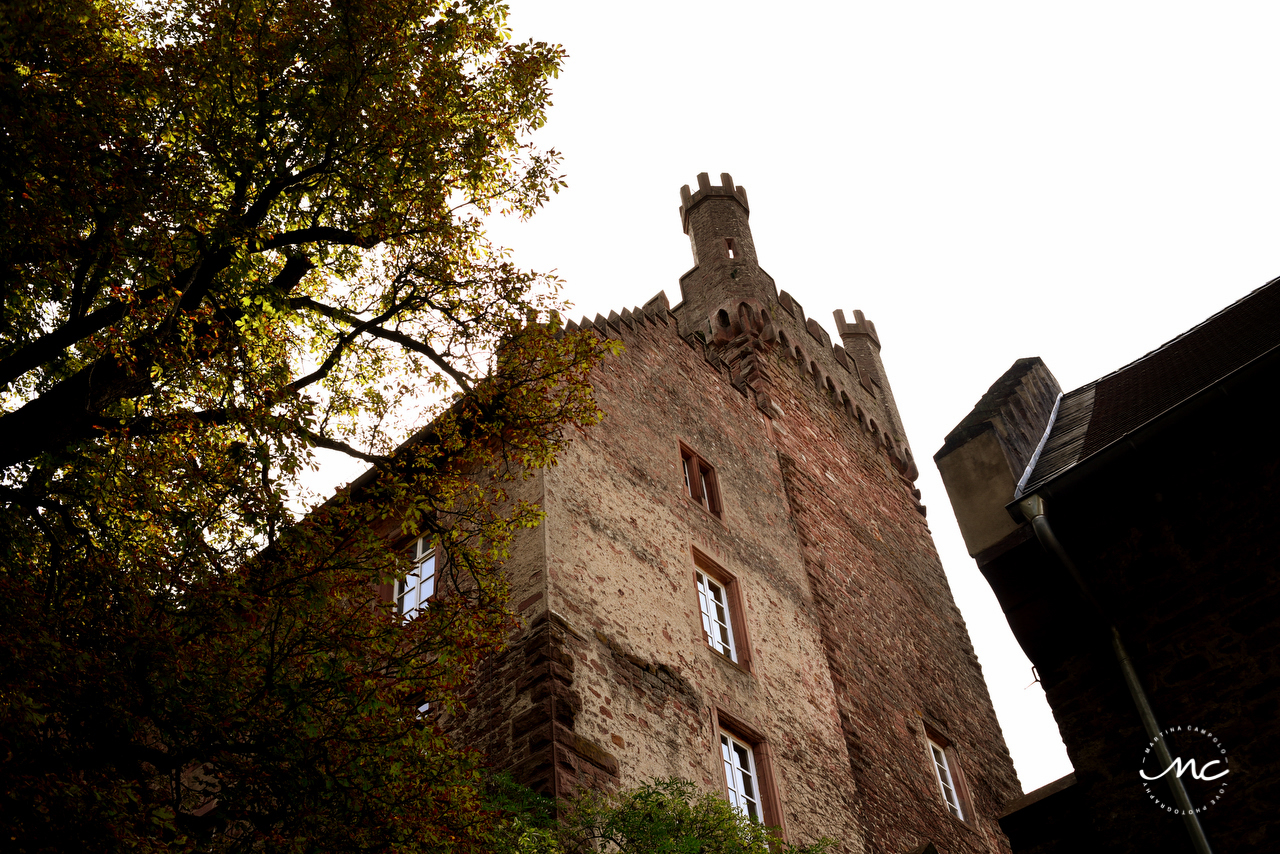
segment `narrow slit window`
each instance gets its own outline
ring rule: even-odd
[[[728,256],[731,259],[737,259],[737,252],[735,242],[733,238],[725,238],[725,242]]]

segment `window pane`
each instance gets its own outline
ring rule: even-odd
[[[930,740],[929,745],[942,795],[949,811],[958,818],[964,818],[954,786],[954,782],[946,755],[945,750]]]
[[[712,611],[708,596],[707,582],[705,577],[700,573],[696,573],[697,586],[702,620],[705,636],[709,644],[714,636],[710,615]]]
[[[711,634],[712,640],[712,646],[725,655],[736,661],[736,653],[725,591],[723,587],[708,579],[707,587],[711,608],[710,616],[716,630]]]
[[[722,746],[722,756],[726,785],[731,805],[740,811],[744,811],[737,785],[736,767],[732,757],[728,739],[722,734],[721,738]]]
[[[435,593],[435,553],[431,550],[420,563],[418,569],[420,595],[420,601],[424,602]]]
[[[738,755],[738,765],[741,778],[743,794],[745,797],[754,801],[755,795],[753,780],[753,775],[751,772],[751,761],[749,753],[746,748],[740,745],[735,745],[735,751]]]
[[[724,734],[721,734],[722,754],[726,777],[726,785],[731,804],[739,811],[753,820],[760,820],[759,809],[754,778],[755,772],[751,749],[746,745]]]
[[[399,612],[407,617],[413,616],[420,608],[425,606],[435,590],[435,551],[427,537],[415,542],[411,550],[411,555],[414,565],[405,579],[397,585],[397,604]]]

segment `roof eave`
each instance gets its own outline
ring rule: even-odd
[[[1008,503],[1005,508],[1016,522],[1027,521],[1018,505],[1029,496],[1036,495],[1048,500],[1087,488],[1091,480],[1160,435],[1211,405],[1223,396],[1257,392],[1254,384],[1258,375],[1280,371],[1280,343],[1135,428],[1044,482],[1035,485],[1022,496]]]

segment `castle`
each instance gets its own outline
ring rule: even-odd
[[[681,192],[680,216],[696,263],[680,280],[682,300],[673,307],[661,292],[644,306],[568,325],[622,340],[626,350],[597,369],[593,381],[605,423],[576,437],[558,465],[525,482],[521,497],[541,503],[546,521],[516,542],[508,565],[513,605],[526,626],[506,651],[479,668],[466,715],[448,724],[520,780],[548,794],[567,795],[580,786],[612,788],[668,775],[691,779],[800,843],[831,836],[840,852],[1008,852],[996,817],[1021,791],[960,613],[951,597],[913,482],[917,471],[884,370],[877,331],[861,312],[835,315],[839,344],[761,269],[749,226],[748,194],[725,173],[714,187],[705,173]]]

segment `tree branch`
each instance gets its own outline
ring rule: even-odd
[[[308,243],[325,242],[354,246],[365,249],[371,248],[379,243],[378,239],[359,236],[355,233],[347,230],[328,226],[316,226],[280,233],[260,244],[260,251],[268,250]]]
[[[112,300],[100,309],[82,317],[70,320],[54,331],[33,341],[0,360],[0,388],[5,388],[29,371],[54,362],[59,354],[81,341],[122,319],[133,303],[144,304],[162,295],[164,291],[176,289],[183,294],[177,307],[190,310],[203,299],[212,283],[214,276],[224,268],[232,255],[224,248],[201,254],[193,264],[177,272],[169,284],[149,287],[137,293],[133,301]]]
[[[331,318],[351,325],[354,331],[365,333],[399,344],[409,350],[426,356],[465,390],[470,390],[472,379],[457,369],[432,347],[402,333],[375,325],[381,321],[375,320],[366,321],[339,309],[320,303],[309,297],[299,297],[290,301],[291,306],[297,308],[307,308]]]
[[[347,444],[299,426],[299,433],[309,442],[315,446],[340,452],[380,468],[385,467],[389,461],[388,457],[370,454],[359,450]]]
[[[90,314],[69,321],[52,332],[33,341],[0,360],[0,388],[6,387],[29,371],[54,361],[58,354],[80,341],[103,329],[122,318],[128,309],[128,304],[114,299],[105,306]],[[137,299],[141,302],[149,301],[161,293],[161,286],[154,286],[139,293]]]
[[[318,174],[332,168],[332,162],[327,158],[320,163],[296,173],[274,179],[265,186],[259,196],[240,218],[241,227],[250,229],[255,227],[266,215],[271,206],[281,193],[290,187],[308,180]],[[243,193],[237,188],[238,196],[242,201],[248,189],[247,182]]]

